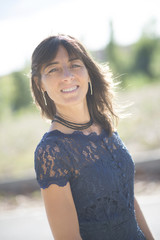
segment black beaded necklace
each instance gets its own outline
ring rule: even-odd
[[[53,122],[57,122],[69,128],[76,130],[83,130],[89,128],[93,123],[92,117],[89,122],[85,123],[84,124],[71,122],[64,119],[56,115],[55,115],[53,120],[51,121]]]

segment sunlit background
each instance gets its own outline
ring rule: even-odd
[[[103,49],[109,41],[110,36],[109,21],[113,22],[115,40],[117,44],[126,45],[132,44],[137,41],[145,30],[153,31],[155,34],[160,35],[160,17],[159,10],[160,4],[158,0],[139,0],[131,1],[123,0],[119,1],[115,0],[110,1],[106,0],[93,1],[91,0],[12,0],[7,0],[1,3],[0,12],[0,31],[1,29],[0,46],[0,75],[19,69],[24,65],[26,61],[30,60],[31,53],[38,43],[44,38],[50,35],[60,33],[70,34],[81,40],[89,50],[95,50]]]
[[[143,161],[153,161],[160,158],[160,110],[159,108],[160,100],[160,0],[136,0],[132,1],[124,0],[119,1],[113,0],[95,0],[6,0],[0,3],[0,137],[0,201],[2,214],[0,218],[0,238],[4,240],[17,239],[25,239],[26,234],[16,235],[16,227],[11,220],[15,214],[20,205],[20,213],[27,206],[28,212],[33,210],[29,208],[35,206],[40,206],[38,215],[42,221],[42,226],[44,216],[41,212],[41,199],[38,191],[22,194],[17,193],[9,195],[1,191],[1,183],[15,181],[22,182],[23,179],[30,179],[35,178],[34,170],[33,153],[35,148],[42,136],[49,129],[49,123],[42,119],[32,100],[29,87],[30,60],[33,51],[38,44],[45,38],[51,35],[62,33],[72,35],[80,40],[95,59],[100,63],[108,63],[113,73],[115,81],[121,82],[118,88],[117,93],[118,101],[122,106],[129,105],[125,112],[132,114],[127,118],[120,120],[118,128],[119,133],[133,157],[136,163]],[[157,196],[157,193],[160,189],[159,179],[153,173],[147,172],[147,176],[137,175],[136,180],[136,192],[141,200],[142,206],[149,195]],[[35,234],[35,239],[51,239],[51,234],[48,228],[40,237],[38,231],[34,230]],[[160,235],[156,227],[157,225],[149,219],[157,240]],[[12,225],[11,233],[2,230],[6,229],[8,224]],[[36,223],[37,219],[32,216],[32,224]],[[147,204],[145,209],[152,209]],[[151,214],[146,210],[147,217]],[[158,217],[154,221],[159,222]],[[17,218],[15,222],[21,221]],[[15,238],[11,238],[14,234]]]

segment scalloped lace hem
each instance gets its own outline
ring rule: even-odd
[[[38,183],[40,187],[40,188],[45,189],[49,187],[50,185],[54,184],[59,186],[62,187],[66,186],[69,181],[55,181],[55,178],[53,181],[45,182],[41,183],[43,182],[38,181]]]
[[[53,130],[49,132],[46,132],[45,135],[56,133],[59,134],[66,136],[79,135],[89,137],[94,137],[92,136],[98,137],[102,135],[103,135],[103,134],[105,130],[103,128],[100,133],[101,134],[97,134],[97,132],[95,132],[95,131],[88,134],[85,134],[83,131],[77,130],[71,133],[64,133],[59,130],[55,129],[57,130]]]

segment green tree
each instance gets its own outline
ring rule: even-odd
[[[22,108],[25,108],[29,106],[31,102],[31,96],[29,86],[29,80],[27,76],[25,75],[23,71],[21,72],[13,72],[11,75],[11,76],[13,83],[14,87],[12,95],[11,103],[11,107],[13,111],[16,111]]]
[[[14,88],[13,82],[10,76],[11,75],[7,75],[0,78],[0,119],[2,119],[3,115],[7,113],[7,114],[11,112],[11,103],[12,95]]]
[[[149,69],[151,73],[154,78],[160,80],[160,38],[157,38],[155,46],[151,56],[150,64],[149,65]]]
[[[130,57],[131,49],[130,51],[131,47],[129,46],[121,46],[116,43],[114,37],[114,31],[112,22],[110,22],[110,38],[109,42],[104,51],[105,53],[106,62],[107,61],[108,61],[112,71],[113,71],[114,75],[119,76],[124,75],[130,71],[131,61],[131,55]]]
[[[151,59],[152,61],[152,55],[155,48],[156,43],[156,39],[154,39],[147,37],[144,36],[135,44],[133,50],[134,50],[133,57],[134,62],[132,68],[132,72],[141,72],[147,75],[152,78],[153,76],[153,74],[150,69]]]
[[[114,35],[113,24],[111,20],[109,23],[110,37],[110,39],[108,44],[105,49],[105,53],[106,59],[110,66],[113,71],[116,72],[117,69],[116,48],[117,47],[114,39]]]

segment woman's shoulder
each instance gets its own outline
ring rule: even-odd
[[[69,171],[71,164],[68,158],[67,158],[65,146],[59,139],[58,135],[54,132],[46,132],[43,136],[36,148],[34,154],[34,164],[37,178],[38,182],[42,188],[45,188],[54,183],[60,186],[64,186],[67,182],[70,175]]]
[[[45,132],[37,145],[35,150],[35,154],[38,151],[40,150],[38,149],[45,150],[49,147],[51,147],[52,148],[57,146],[60,139],[57,133],[57,131],[48,131],[50,132]]]
[[[45,132],[38,144],[36,148],[36,150],[40,148],[42,149],[46,149],[47,146],[54,147],[59,146],[59,148],[66,148],[67,144],[71,145],[77,142],[78,141],[79,145],[81,142],[86,144],[86,140],[88,143],[88,140],[99,140],[100,138],[104,138],[109,137],[108,131],[102,128],[98,130],[100,131],[99,132],[94,129],[90,132],[85,132],[77,130],[70,132],[65,132],[58,129],[50,130],[47,132]],[[119,138],[119,136],[117,130],[115,130],[112,134],[111,138]]]

